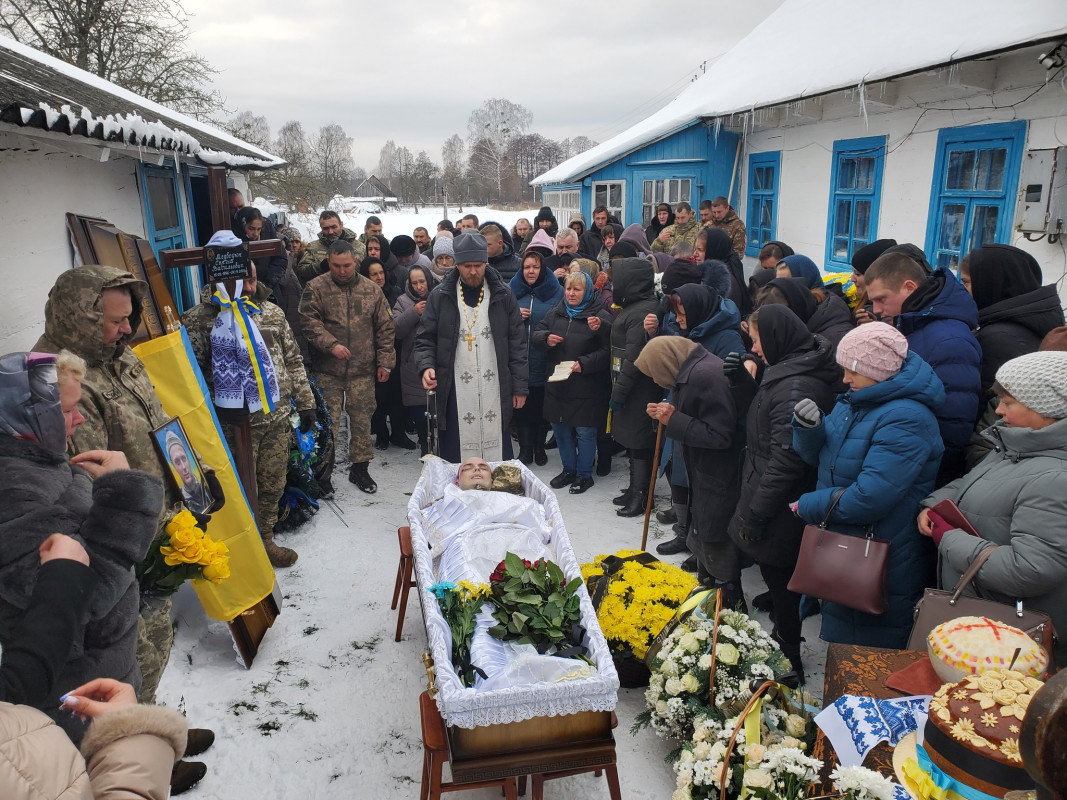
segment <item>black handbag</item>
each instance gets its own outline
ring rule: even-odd
[[[984,617],[1019,629],[1043,646],[1051,659],[1054,653],[1055,637],[1053,624],[1049,616],[1040,612],[1024,609],[1021,599],[1013,605],[962,594],[997,546],[993,545],[985,548],[977,554],[952,591],[926,588],[923,596],[915,606],[913,627],[907,645],[907,650],[927,651],[927,634],[942,623],[962,616],[973,616]]]
[[[874,525],[869,525],[865,537],[832,531],[827,528],[829,518],[846,489],[835,491],[821,525],[807,525],[804,530],[796,566],[788,585],[788,590],[845,606],[865,613],[877,615],[885,612],[887,592],[886,573],[890,541],[874,537]]]

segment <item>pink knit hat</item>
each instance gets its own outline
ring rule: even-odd
[[[895,327],[883,322],[872,322],[858,326],[843,337],[838,345],[836,356],[837,362],[844,368],[879,382],[886,380],[899,372],[908,353],[908,341]]]

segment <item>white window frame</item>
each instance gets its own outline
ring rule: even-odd
[[[626,181],[622,179],[611,180],[593,181],[591,187],[591,210],[602,204],[597,202],[596,195],[598,187],[609,187],[616,184],[620,186],[620,190],[621,206],[611,206],[608,202],[603,203],[608,209],[608,213],[619,219],[622,224],[626,225]],[[610,188],[607,188],[606,193],[610,199]],[[591,227],[593,222],[591,218],[587,221]]]
[[[581,209],[581,188],[572,189],[556,189],[543,191],[542,198],[542,204],[551,208],[561,229],[566,228],[572,215],[580,213]]]
[[[695,176],[681,176],[666,178],[651,178],[642,180],[642,197],[641,220],[643,227],[647,227],[651,222],[651,218],[655,216],[655,208],[661,203],[666,203],[671,206],[672,210],[681,202],[686,202],[692,205],[692,190],[695,183]],[[644,190],[646,184],[653,184],[653,200],[651,204],[644,203]],[[673,202],[667,199],[670,194],[669,187],[671,183],[678,183],[678,199]],[[689,181],[689,192],[687,197],[681,197],[681,181]],[[662,184],[663,196],[657,198],[655,187],[657,183]],[[646,207],[650,209],[649,223],[644,222],[644,216]]]

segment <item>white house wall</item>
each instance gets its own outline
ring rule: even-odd
[[[939,129],[1028,119],[1026,150],[1067,146],[1067,94],[1057,79],[1047,84],[1030,100],[1022,100],[1045,82],[1045,70],[1037,64],[1034,51],[1028,50],[998,60],[994,73],[985,62],[904,79],[894,88],[896,105],[890,109],[879,103],[881,87],[867,87],[867,120],[856,93],[843,93],[807,102],[793,112],[821,115],[818,122],[790,122],[790,112],[780,108],[772,111],[786,121],[747,135],[742,176],[746,179],[749,154],[781,150],[781,164],[776,237],[821,265],[825,259],[833,144],[837,140],[884,135],[888,137],[877,236],[924,246]],[[1064,284],[1067,244],[1062,237],[1057,244],[1027,241],[1015,232],[1010,243],[1033,254],[1042,267],[1046,283],[1060,281],[1062,297],[1067,300]],[[987,81],[992,91],[967,92],[959,87],[962,80]],[[747,201],[747,186],[743,186],[739,215],[744,218]],[[750,270],[756,260],[747,258]]]
[[[48,144],[0,131],[0,278],[3,288],[0,298],[0,353],[29,349],[43,331],[43,315],[47,294],[59,274],[72,266],[73,251],[65,220],[67,211],[106,219],[121,230],[144,237],[145,233],[135,160],[120,158],[103,163],[52,148]]]

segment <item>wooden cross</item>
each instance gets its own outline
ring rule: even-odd
[[[280,611],[271,594],[228,624],[247,667],[250,668],[265,631]],[[237,472],[258,529],[260,525],[258,514],[258,493],[249,419],[246,415],[242,421],[234,424],[235,444],[233,456]],[[208,167],[208,185],[213,231],[231,230],[231,222],[225,169],[221,167]],[[204,264],[204,248],[195,247],[161,251],[160,255],[164,269]],[[249,242],[250,257],[255,258],[284,253],[284,244],[278,239]],[[236,281],[226,281],[226,287],[231,297],[235,294]]]
[[[472,331],[468,329],[466,335],[460,338],[467,343],[469,352],[472,352],[473,348],[473,344],[476,340],[476,337],[474,336]]]

